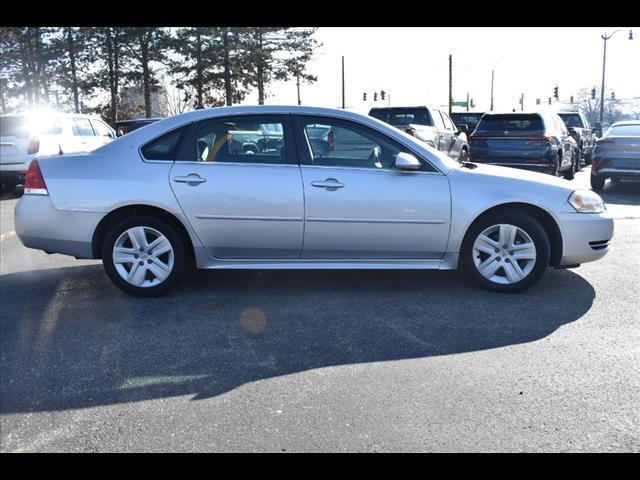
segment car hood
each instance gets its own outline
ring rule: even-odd
[[[571,191],[573,190],[572,185],[565,179],[558,177],[533,171],[502,166],[490,165],[475,163],[477,168],[469,169],[461,166],[460,171],[472,172],[475,175],[489,179],[493,178],[501,182],[508,182],[512,180],[516,183],[524,182],[542,184],[549,187],[559,187]]]

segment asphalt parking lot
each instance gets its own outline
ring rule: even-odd
[[[602,195],[616,220],[611,252],[602,260],[571,270],[549,270],[541,282],[525,294],[505,295],[478,290],[456,272],[404,271],[198,271],[167,297],[147,299],[128,297],[109,282],[100,263],[26,249],[12,232],[16,194],[1,197],[0,451],[4,452],[71,451],[640,451],[640,184],[607,184]],[[578,174],[573,183],[588,188],[588,169]]]

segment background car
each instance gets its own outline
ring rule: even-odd
[[[461,127],[462,125],[466,125],[466,132],[467,136],[473,133],[485,112],[452,112],[450,116],[456,126]]]
[[[116,138],[116,133],[112,128],[98,117],[80,114],[70,114],[46,112],[31,112],[33,113],[0,115],[0,176],[3,190],[10,191],[14,189],[16,185],[22,184],[30,162],[37,156],[64,153],[87,152],[99,147]]]
[[[607,130],[602,138],[597,140],[593,154],[590,182],[593,190],[602,190],[607,178],[613,181],[619,181],[623,179],[640,181],[640,121],[621,121],[615,123]]]
[[[565,124],[568,129],[571,136],[575,139],[578,144],[578,148],[580,156],[580,160],[579,167],[586,165],[591,163],[592,154],[595,143],[595,137],[584,114],[577,112],[560,112],[558,114]]]
[[[531,113],[486,113],[483,117],[470,138],[471,160],[475,162],[534,170],[558,176],[562,173],[565,179],[572,179],[577,170],[578,154],[577,143],[570,135],[566,126],[557,114],[550,112],[535,112]]]
[[[599,196],[590,190],[577,190],[562,180],[519,170],[457,162],[409,135],[375,119],[343,110],[287,106],[240,106],[195,111],[169,118],[131,133],[89,154],[38,158],[30,164],[24,195],[15,208],[15,232],[25,246],[85,258],[102,258],[106,273],[117,287],[132,295],[153,296],[165,293],[179,282],[190,262],[208,269],[360,269],[464,269],[480,286],[503,293],[527,289],[540,279],[548,266],[568,267],[599,259],[607,253],[614,225]],[[231,149],[230,132],[274,124],[282,126],[284,149],[251,153]],[[307,131],[317,132],[320,125],[334,132],[333,149],[316,151]],[[208,154],[198,156],[196,147],[202,143]]]
[[[158,121],[163,118],[147,118],[139,119],[121,120],[116,122],[114,126],[118,136],[121,136],[126,134],[137,129]]]
[[[444,111],[436,109],[431,109],[425,106],[405,107],[371,108],[369,115],[406,132],[458,161],[463,162],[469,159],[469,146],[466,133],[458,128]]]

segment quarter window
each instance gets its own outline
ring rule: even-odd
[[[107,137],[115,137],[110,127],[109,127],[103,122],[99,120],[91,120],[91,123],[98,136]]]
[[[141,148],[141,152],[144,158],[148,160],[168,160],[170,161],[177,160],[178,153],[190,126],[186,126],[171,131],[153,140]]]
[[[197,127],[196,134],[196,149],[197,161],[209,163],[251,163],[284,164],[288,163],[285,148],[285,129],[283,123],[275,122],[271,119],[264,121],[256,117],[228,117],[202,121]]]

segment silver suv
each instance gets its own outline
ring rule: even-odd
[[[34,113],[0,115],[0,178],[3,191],[12,191],[17,184],[22,184],[30,163],[36,156],[64,153],[85,152],[92,151],[117,137],[115,131],[103,121],[95,116],[79,114],[49,113],[38,112]]]

